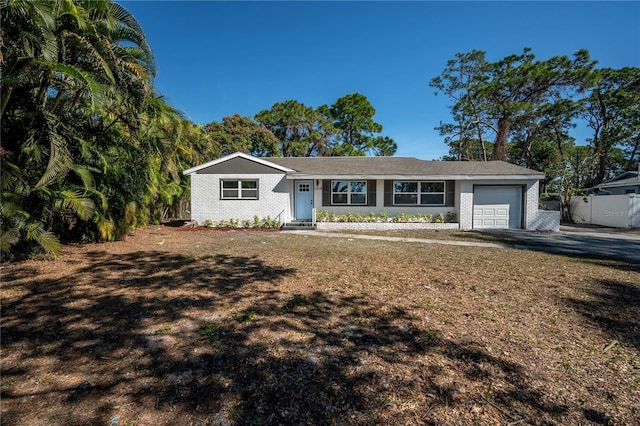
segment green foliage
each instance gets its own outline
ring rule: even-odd
[[[218,326],[214,324],[203,324],[200,328],[200,335],[206,339],[210,343],[214,343],[220,340],[221,336],[220,331]]]
[[[449,61],[442,75],[432,79],[430,85],[454,100],[451,110],[455,123],[442,125],[438,128],[445,137],[457,159],[471,159],[472,142],[477,141],[481,149],[482,159],[507,160],[508,139],[518,133],[517,137],[525,146],[543,130],[558,129],[550,124],[564,126],[566,122],[557,122],[567,118],[564,107],[571,105],[566,103],[589,84],[595,62],[590,60],[588,52],[584,50],[575,53],[573,59],[563,56],[556,56],[544,61],[537,60],[528,47],[521,54],[507,56],[498,62],[488,62],[485,57],[485,52],[474,50],[468,53],[457,53],[455,59]],[[494,136],[493,152],[488,154],[486,140],[488,135]],[[530,152],[524,149],[525,163]]]
[[[211,142],[216,157],[227,155],[237,152],[241,152],[260,157],[269,156],[280,156],[281,152],[278,139],[269,129],[255,122],[250,118],[241,116],[236,114],[229,117],[224,117],[222,123],[212,122],[206,125],[203,130],[208,136]]]
[[[316,213],[316,220],[321,221],[326,221],[329,217],[329,212],[324,210],[317,210]]]
[[[252,321],[255,314],[255,307],[254,309],[253,305],[242,310],[237,314],[233,318],[238,322],[242,324],[247,324],[251,322]]]
[[[321,222],[331,222],[376,223],[376,222],[385,223],[457,223],[457,216],[455,212],[440,213],[434,216],[428,213],[411,215],[401,212],[395,216],[389,217],[387,212],[382,212],[378,215],[372,212],[366,215],[359,213],[349,213],[337,215],[333,212],[322,210],[318,210],[316,214],[317,220]]]
[[[156,333],[160,333],[167,332],[172,330],[172,326],[171,324],[167,324],[167,325],[161,327],[156,330]]]
[[[212,220],[211,219],[207,219],[203,221],[202,226],[207,227],[213,227],[214,224]]]
[[[376,135],[382,131],[382,126],[373,120],[375,110],[366,97],[358,93],[342,96],[331,107],[324,105],[314,109],[294,100],[274,104],[270,110],[260,111],[255,117],[256,121],[274,134],[279,141],[281,154],[286,157],[295,156],[332,156],[393,155],[398,147],[391,137]]]
[[[333,155],[341,155],[358,156],[370,154],[381,156],[391,156],[397,151],[397,145],[390,137],[375,136],[382,131],[382,125],[374,121],[375,110],[366,97],[358,93],[352,93],[339,98],[331,107],[323,106],[319,108],[322,113],[333,121],[333,125],[337,129],[340,143],[334,145]]]
[[[33,1],[1,2],[2,58],[0,73],[1,91],[1,205],[0,218],[2,251],[12,256],[42,252],[59,253],[61,241],[94,241],[113,240],[126,233],[133,227],[160,222],[171,216],[177,217],[188,200],[188,178],[180,174],[181,170],[202,161],[209,152],[205,135],[173,108],[167,105],[153,89],[154,57],[140,25],[126,9],[110,0],[95,2],[75,0],[56,0],[51,2]]]
[[[399,214],[393,217],[392,217],[391,221],[394,223],[406,223],[410,221],[410,216],[404,213],[405,212],[400,212]]]
[[[259,223],[259,227],[267,229],[276,229],[280,227],[281,225],[280,221],[276,219],[272,219],[269,215],[267,217],[260,220]]]
[[[286,100],[288,101],[275,103],[270,110],[262,110],[254,117],[258,122],[273,133],[279,141],[281,154],[286,157],[296,157],[321,156],[330,154],[327,150],[334,132],[331,122],[325,119],[321,113],[295,100]]]
[[[591,89],[588,96],[582,101],[581,118],[585,119],[589,127],[593,132],[593,137],[589,140],[597,164],[596,171],[590,183],[595,185],[623,171],[634,169],[636,162],[640,160],[640,115],[637,110],[640,103],[640,68],[626,67],[617,70],[606,68],[597,71],[595,75],[596,82]]]
[[[527,48],[520,54],[507,56],[496,62],[486,61],[485,52],[474,50],[468,53],[458,53],[447,64],[442,74],[432,79],[430,85],[453,101],[450,108],[453,122],[442,124],[437,128],[451,149],[447,160],[483,160],[500,159],[545,172],[546,178],[541,182],[542,190],[562,193],[566,203],[573,187],[591,187],[626,170],[634,169],[640,157],[640,115],[636,112],[640,100],[640,68],[596,69],[586,50],[577,51],[571,56],[555,56],[545,60],[537,60],[531,50]],[[576,122],[581,122],[593,131],[592,137],[577,142],[571,135]]]

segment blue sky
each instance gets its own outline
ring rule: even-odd
[[[431,78],[438,76],[456,53],[484,50],[489,61],[497,61],[508,55],[521,53],[524,47],[531,47],[537,59],[543,60],[556,55],[570,55],[583,47],[605,68],[640,67],[640,2],[587,1],[488,2],[482,1],[341,2],[337,1],[311,2],[283,1],[279,2],[163,1],[119,1],[139,20],[156,55],[158,74],[155,84],[171,105],[181,110],[195,123],[204,124],[236,113],[251,117],[278,102],[296,100],[308,106],[330,105],[342,96],[357,92],[367,97],[376,110],[375,120],[383,126],[383,135],[393,138],[398,145],[397,156],[411,156],[423,159],[438,159],[449,150],[434,127],[450,120],[447,98],[436,94],[428,84]],[[574,135],[580,145],[589,134],[579,132]]]

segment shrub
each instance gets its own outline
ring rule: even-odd
[[[200,328],[200,335],[204,337],[209,343],[213,343],[219,341],[221,337],[219,329],[215,324],[203,324]]]

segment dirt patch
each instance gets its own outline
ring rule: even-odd
[[[2,425],[189,425],[308,424],[313,425],[434,424],[603,424],[632,425],[640,423],[640,271],[638,265],[518,250],[340,239],[271,232],[228,231],[158,226],[135,232],[120,242],[66,247],[60,259],[4,264],[2,270]]]

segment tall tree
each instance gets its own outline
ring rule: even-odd
[[[1,86],[1,198],[0,202],[1,246],[3,252],[30,252],[37,245],[54,254],[60,247],[59,239],[113,239],[133,226],[145,223],[185,194],[185,183],[177,171],[197,157],[188,147],[204,136],[166,103],[153,90],[154,58],[141,26],[126,9],[113,1],[53,0],[0,0],[1,22],[0,82]]]
[[[489,157],[485,140],[485,133],[495,131],[492,118],[488,114],[487,109],[483,104],[485,100],[478,92],[479,88],[485,83],[487,78],[486,71],[488,64],[485,58],[485,52],[474,50],[468,53],[456,53],[455,59],[449,60],[443,74],[432,79],[430,85],[450,98],[454,102],[449,106],[455,123],[442,123],[436,128],[445,139],[445,143],[449,144],[451,158],[457,160],[480,160],[487,161]],[[473,155],[475,151],[481,155]],[[476,143],[479,147],[479,153],[477,148]]]
[[[593,132],[593,136],[589,141],[593,148],[598,160],[598,171],[592,184],[599,184],[609,176],[613,158],[612,151],[615,147],[625,149],[627,156],[627,168],[631,168],[640,158],[639,146],[640,136],[640,68],[626,67],[618,70],[607,68],[597,71],[598,80],[592,89],[589,95],[584,101],[581,115]]]
[[[256,121],[271,131],[279,141],[281,154],[286,157],[292,157],[301,156],[305,157],[326,155],[329,148],[331,138],[335,135],[331,123],[316,110],[294,100],[289,100],[284,102],[274,104],[270,110],[260,111],[255,117]]]
[[[453,97],[454,103],[451,107],[457,121],[462,124],[473,122],[495,130],[495,137],[492,158],[506,161],[508,157],[507,145],[512,130],[532,122],[532,117],[538,117],[548,110],[549,105],[563,99],[571,99],[580,91],[588,87],[595,62],[591,61],[587,50],[581,50],[575,53],[573,59],[563,56],[557,56],[544,61],[537,61],[529,48],[525,48],[522,54],[508,56],[498,62],[490,63],[485,61],[483,52],[474,51],[469,54],[458,54],[455,60],[449,62],[443,74],[431,80],[431,85],[449,96],[460,94]],[[465,74],[456,73],[457,69],[465,69]]]
[[[360,156],[364,155],[391,156],[396,152],[397,146],[393,139],[385,136],[375,135],[382,131],[382,125],[374,121],[375,110],[367,98],[359,93],[352,93],[339,98],[331,107],[321,106],[318,111],[333,121],[333,125],[337,130],[340,141],[333,146],[331,155],[341,155]]]
[[[212,144],[212,148],[216,151],[216,157],[230,154],[234,152],[243,152],[251,155],[260,157],[271,156],[281,156],[280,148],[278,138],[267,128],[258,124],[249,117],[245,117],[235,114],[235,115],[223,118],[221,124],[215,121],[208,124],[203,128],[209,137]]]

